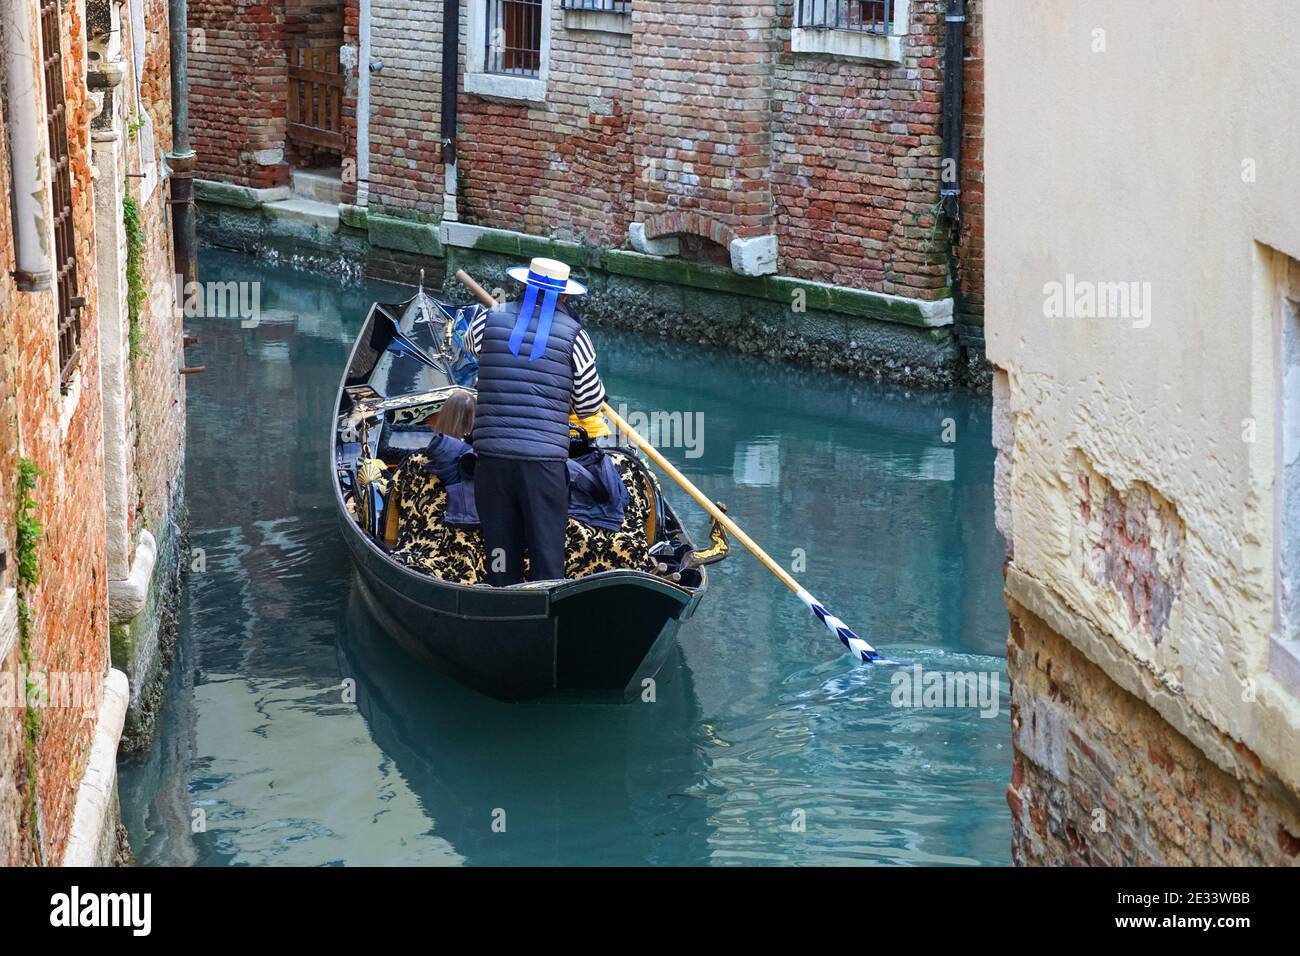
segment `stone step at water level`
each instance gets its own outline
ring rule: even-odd
[[[264,204],[263,209],[266,214],[287,224],[293,224],[307,231],[319,230],[331,233],[337,231],[339,222],[338,206],[342,195],[340,169],[292,170],[292,193],[288,198]]]
[[[337,206],[342,200],[342,190],[341,169],[336,168],[296,169],[291,172],[292,192],[299,197]]]

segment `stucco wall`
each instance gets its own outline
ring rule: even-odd
[[[1001,523],[1012,531],[1015,570],[1038,583],[1154,675],[1152,694],[1173,693],[1175,723],[1213,728],[1249,749],[1294,789],[1300,789],[1300,691],[1269,673],[1269,640],[1274,612],[1275,345],[1276,277],[1287,258],[1300,259],[1300,195],[1294,176],[1300,149],[1300,78],[1294,61],[1300,6],[1286,0],[1203,0],[1172,7],[1115,0],[1017,0],[986,8],[987,356],[1005,371],[1011,443],[1008,493]],[[1050,283],[1149,283],[1149,310],[1124,318],[1047,316]],[[1231,764],[1230,747],[1214,759]]]

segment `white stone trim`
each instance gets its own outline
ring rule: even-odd
[[[82,867],[101,865],[110,862],[98,858],[106,824],[116,822],[109,819],[113,809],[117,769],[117,751],[123,728],[129,700],[129,683],[125,673],[116,669],[110,669],[105,679],[89,758],[77,794],[72,823],[60,865]]]
[[[1275,633],[1270,635],[1269,654],[1269,672],[1294,694],[1300,694],[1300,641],[1285,638]]]
[[[358,82],[356,111],[357,115],[357,136],[355,145],[357,183],[355,205],[364,208],[368,206],[370,133],[371,78],[370,73],[372,45],[371,0],[359,0]]]
[[[132,543],[129,530],[130,459],[127,392],[130,373],[129,344],[129,314],[125,284],[126,235],[122,220],[122,182],[116,174],[122,159],[122,141],[116,120],[113,129],[93,134],[93,158],[97,174],[93,186],[96,221],[99,226],[96,244],[96,267],[99,278],[98,293],[100,387],[102,407],[107,572],[110,579],[127,577]]]
[[[496,233],[509,236],[532,238],[537,238],[523,233],[464,223],[460,222],[450,223],[445,222],[440,225],[439,238],[443,244],[464,248],[474,248],[479,237],[487,233]]]
[[[487,23],[486,10],[487,0],[470,0],[468,7],[466,63],[464,78],[464,91],[478,95],[533,102],[545,102],[551,40],[552,0],[542,0],[541,21],[542,32],[539,70],[536,78],[486,72],[485,52]]]
[[[151,533],[146,529],[141,531],[127,578],[119,581],[109,580],[110,620],[114,623],[128,622],[138,615],[143,608],[147,599],[157,556],[157,544]]]
[[[858,59],[881,65],[900,65],[903,57],[903,39],[909,31],[910,19],[910,0],[895,0],[891,34],[885,35],[846,30],[805,28],[795,26],[791,33],[791,48],[794,53],[824,54],[845,59]]]
[[[18,609],[17,592],[15,588],[5,588],[0,591],[0,667],[4,663],[13,647],[17,644],[19,631],[18,624]]]
[[[565,9],[563,23],[566,31],[581,30],[596,32],[605,32],[628,35],[633,33],[630,13],[621,14],[603,10]]]
[[[919,326],[932,328],[952,326],[954,313],[954,301],[951,297],[935,300],[926,300],[870,290],[856,289],[831,283],[816,282],[799,279],[800,284],[832,290],[845,289],[885,303],[901,303],[915,309],[920,319]],[[459,222],[444,222],[439,226],[438,237],[444,246],[474,249],[482,236],[490,234],[505,239],[532,240],[549,238],[521,232]],[[768,236],[740,241],[759,242],[772,240],[772,254],[775,255],[775,236]],[[881,318],[876,321],[916,326],[917,322]],[[664,258],[658,254],[635,251],[626,255],[644,255],[648,258]],[[774,281],[794,278],[775,275],[773,271],[765,274],[772,274]],[[650,241],[659,242],[669,237],[664,237]],[[754,246],[755,251],[762,246]]]
[[[661,256],[675,256],[680,254],[680,242],[678,236],[668,236],[652,239],[646,236],[645,223],[635,222],[629,224],[628,233],[629,243],[635,251],[643,254]]]
[[[83,380],[82,369],[79,367],[74,370],[66,391],[60,397],[60,410],[59,425],[60,441],[66,440],[68,435],[71,423],[79,407],[83,389],[82,384]],[[81,361],[85,361],[84,352]]]

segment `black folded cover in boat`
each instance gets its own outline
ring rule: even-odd
[[[386,424],[381,434],[377,455],[381,460],[390,461],[400,459],[413,452],[424,450],[428,445],[434,433],[433,427],[425,425],[400,425]]]

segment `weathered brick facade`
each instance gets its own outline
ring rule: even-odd
[[[441,91],[440,68],[441,5],[410,2],[372,3],[372,60],[383,66],[371,78],[369,184],[370,204],[379,210],[406,211],[415,216],[433,220],[440,214],[443,176],[438,120]]]
[[[1013,687],[1011,713],[1015,753],[1007,799],[1012,813],[1014,862],[1019,865],[1127,865],[1226,866],[1294,864],[1300,856],[1300,801],[1247,749],[1228,739],[1222,743],[1238,755],[1239,776],[1227,774],[1151,707],[1115,683],[1071,643],[1011,599],[1011,630],[1008,642],[1008,671]]]
[[[181,350],[180,329],[170,307],[171,241],[167,223],[167,183],[159,178],[139,212],[144,249],[140,267],[146,284],[162,292],[150,295],[141,311],[138,355],[124,405],[109,411],[101,397],[107,288],[125,277],[99,273],[99,245],[124,243],[123,223],[96,221],[101,188],[127,189],[139,196],[138,173],[145,152],[133,107],[118,101],[117,126],[121,140],[130,142],[115,176],[107,183],[92,172],[100,144],[91,140],[105,131],[94,127],[104,94],[88,94],[88,74],[104,64],[89,61],[86,4],[62,5],[63,72],[78,288],[82,297],[80,355],[73,386],[60,389],[56,339],[57,305],[55,291],[21,291],[14,280],[15,234],[10,206],[11,138],[0,137],[0,408],[0,549],[5,557],[0,573],[0,614],[17,589],[31,611],[27,651],[19,638],[8,646],[0,667],[12,683],[27,656],[31,672],[103,678],[110,668],[110,614],[104,440],[108,414],[123,414],[130,437],[128,528],[158,527],[172,521],[172,504],[184,446],[184,395],[177,370]],[[98,715],[98,703],[43,706],[29,710],[7,698],[0,710],[0,862],[57,864],[62,861]],[[150,115],[158,149],[166,150],[171,126],[166,0],[146,0],[139,107]],[[44,533],[36,549],[41,578],[36,585],[20,585],[17,572],[15,509],[20,456],[41,469],[33,494]],[[124,48],[132,43],[128,17],[119,26]],[[129,69],[121,89],[135,83],[134,69]],[[0,626],[0,648],[8,636]],[[0,67],[12,68],[1,54]]]
[[[1300,496],[1288,466],[1299,412],[1293,371],[1300,330],[1300,226],[1290,172],[1299,144],[1300,85],[1258,67],[1290,56],[1300,9],[1283,0],[1228,4],[1241,27],[1215,71],[1200,70],[1206,50],[1221,48],[1214,25],[1123,0],[1020,0],[986,4],[988,165],[995,187],[988,204],[988,359],[993,366],[996,521],[1008,543],[1005,590],[1012,623],[1007,670],[1013,682],[1013,856],[1020,863],[1296,864],[1300,853],[1300,618],[1289,605]],[[1157,121],[1188,101],[1198,103],[1198,124],[1222,131],[1212,138]]]
[[[984,47],[982,0],[968,0],[965,9],[966,17],[961,170],[961,221],[956,248],[956,273],[960,295],[957,322],[968,328],[984,326]]]
[[[682,257],[727,263],[730,239],[774,236],[779,250],[778,273],[923,300],[947,299],[959,278],[967,321],[978,325],[982,309],[982,60],[979,0],[967,4],[962,219],[954,236],[937,218],[942,135],[944,0],[911,0],[900,63],[791,51],[794,2],[694,6],[678,0],[635,0],[626,15],[607,14],[601,30],[555,1],[544,7],[550,26],[544,100],[462,92],[459,99],[459,214],[462,221],[607,248],[627,247],[629,224],[644,223],[647,239],[679,237]],[[378,212],[432,223],[442,217],[444,185],[440,125],[442,5],[406,0],[371,0],[366,206]],[[242,23],[241,33],[208,30],[208,51],[194,54],[192,112],[202,177],[262,187],[286,181],[284,166],[255,166],[249,156],[285,148],[283,50],[290,41],[286,3],[251,6],[239,0],[195,0],[195,24]],[[362,27],[357,0],[339,1],[351,69],[344,121],[353,144]],[[465,0],[461,6],[461,70],[465,70],[471,13],[487,0]],[[345,203],[358,194],[344,175]]]
[[[286,185],[289,180],[289,166],[285,159],[287,117],[285,7],[283,0],[268,3],[257,0],[192,0],[188,6],[191,45],[189,61],[191,144],[198,157],[197,176],[258,188]]]
[[[75,6],[65,9],[63,43],[65,90],[78,276],[87,304],[82,313],[80,387],[67,397],[60,393],[55,325],[57,312],[54,292],[20,293],[10,276],[13,266],[13,234],[8,213],[1,222],[6,266],[0,279],[0,313],[3,317],[0,440],[0,506],[5,554],[15,556],[15,512],[18,457],[26,457],[44,472],[35,493],[45,536],[39,547],[41,582],[25,596],[31,612],[31,664],[69,672],[105,673],[109,665],[107,587],[103,536],[104,494],[99,448],[102,409],[99,400],[97,315],[88,101],[85,84],[86,51],[82,10]],[[33,768],[22,740],[25,711],[8,705],[0,709],[7,742],[0,795],[2,848],[7,864],[56,860],[68,835],[75,792],[94,730],[95,711],[67,708],[42,710]],[[34,773],[40,836],[39,846],[29,825],[28,788]],[[2,665],[7,672],[18,673],[21,650],[17,642]],[[8,155],[0,166],[0,196],[10,196]],[[16,567],[9,561],[0,582],[5,589],[16,585]],[[68,420],[66,433],[59,427],[62,416]],[[66,417],[64,404],[76,401]]]

